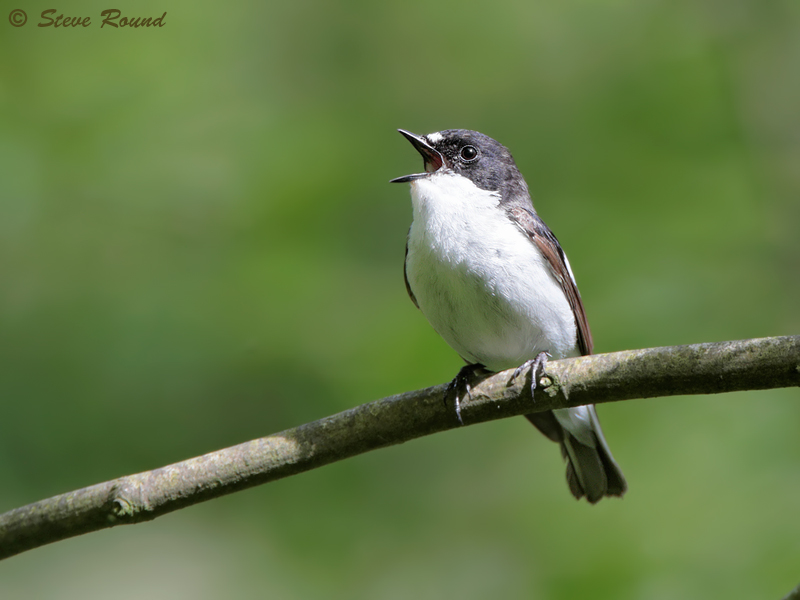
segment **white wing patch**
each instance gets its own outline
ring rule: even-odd
[[[565,264],[570,277],[574,285],[577,287],[577,284],[569,261],[566,255],[566,253],[563,254]]]

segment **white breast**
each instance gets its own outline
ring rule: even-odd
[[[495,371],[517,366],[542,351],[549,351],[554,358],[576,355],[576,327],[574,315],[562,290],[536,246],[499,206],[499,194],[481,190],[467,178],[451,173],[440,172],[413,182],[411,186],[414,217],[408,240],[407,278],[420,308],[436,331],[467,361],[480,363]]]

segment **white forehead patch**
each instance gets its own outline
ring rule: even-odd
[[[435,144],[441,141],[443,138],[442,134],[438,132],[428,134],[424,137],[426,137],[430,143]]]

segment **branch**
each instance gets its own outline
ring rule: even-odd
[[[396,444],[459,426],[454,409],[442,402],[445,384],[388,397],[282,432],[151,471],[128,476],[46,499],[0,515],[0,559],[66,538],[114,526],[142,522],[197,503],[302,472],[375,449]],[[472,398],[462,403],[462,416],[466,425],[558,408],[639,398],[800,386],[800,335],[739,341],[635,350],[551,361],[539,385],[535,402],[531,400],[529,375],[508,384],[512,371],[486,375],[472,386]]]

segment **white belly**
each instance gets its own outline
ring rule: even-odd
[[[407,278],[420,308],[436,331],[468,362],[482,364],[491,370],[497,371],[517,366],[545,350],[555,358],[576,355],[576,324],[571,308],[561,288],[535,244],[498,208],[499,196],[478,188],[468,179],[448,173],[438,173],[411,183],[414,218],[408,240]]]

